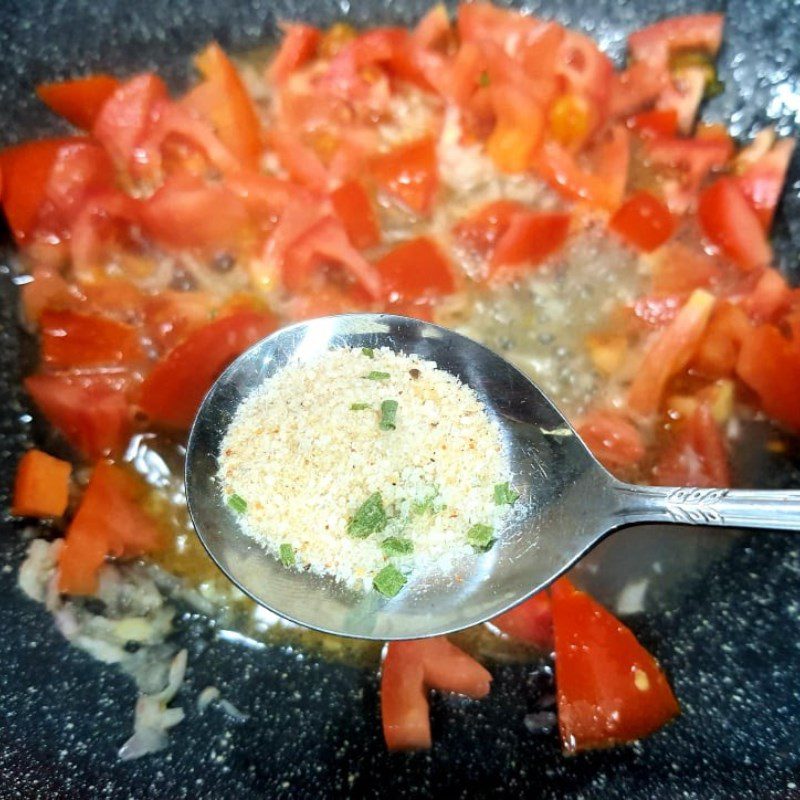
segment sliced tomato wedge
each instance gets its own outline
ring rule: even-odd
[[[566,754],[637,740],[655,732],[680,712],[679,706],[666,678],[653,657],[639,643],[632,632],[589,595],[575,588],[567,578],[560,578],[553,586],[551,592],[555,647],[556,683],[559,726],[563,750]]]
[[[646,191],[639,191],[633,195],[615,212],[609,223],[610,229],[643,252],[651,252],[665,243],[672,235],[676,226],[675,220],[667,207],[654,195]]]
[[[342,223],[353,246],[361,250],[374,246],[380,241],[380,231],[376,215],[371,200],[362,183],[356,180],[350,180],[343,183],[331,193],[331,200],[335,212]]]
[[[67,594],[88,595],[96,592],[99,569],[108,556],[129,558],[156,551],[163,545],[163,535],[155,519],[143,509],[142,502],[147,490],[142,481],[120,467],[101,460],[96,465],[77,512],[67,531],[58,562],[59,590]]]
[[[516,212],[511,218],[507,229],[500,237],[489,261],[489,275],[492,280],[513,277],[513,270],[509,272],[506,268],[524,264],[535,266],[562,247],[569,231],[570,219],[569,214],[556,212],[549,213],[529,212]]]
[[[736,371],[741,380],[756,393],[766,414],[793,430],[800,430],[800,346],[797,341],[788,339],[773,324],[763,324],[751,331],[743,341],[736,367]]]
[[[774,143],[767,153],[744,169],[738,177],[737,181],[740,189],[757,214],[766,232],[771,228],[773,218],[782,193],[795,144],[793,139],[785,138]]]
[[[428,137],[403,145],[385,154],[377,156],[372,162],[370,168],[371,173],[378,186],[401,201],[413,211],[419,214],[427,214],[438,189],[438,169],[435,144],[433,138]]]
[[[281,164],[288,173],[292,180],[321,195],[327,191],[330,180],[329,174],[319,157],[312,148],[299,141],[296,134],[272,128],[267,135],[268,141],[280,160]]]
[[[690,15],[671,17],[644,28],[631,34],[628,41],[630,53],[634,61],[642,61],[655,68],[662,68],[668,66],[670,55],[676,52],[690,50],[701,50],[712,56],[716,55],[721,45],[724,17],[720,12]]]
[[[282,84],[294,72],[314,57],[321,38],[321,32],[316,28],[308,25],[296,23],[286,23],[281,25],[284,35],[280,46],[269,68],[269,77],[277,84]]]
[[[426,237],[420,237],[400,244],[379,260],[375,265],[383,283],[386,301],[392,304],[414,302],[436,298],[455,292],[455,282],[452,268],[446,257],[433,240]]]
[[[443,637],[419,640],[391,642],[387,645],[381,671],[381,711],[384,737],[389,750],[423,749],[431,747],[431,736],[427,692],[431,689],[464,694],[474,699],[480,699],[488,694],[492,678],[489,672],[471,657]]]
[[[650,415],[657,411],[668,380],[682,370],[693,357],[700,343],[715,303],[715,297],[701,288],[694,291],[667,328],[657,334],[645,352],[640,366],[631,385],[628,396],[628,406],[635,414]]]
[[[698,217],[703,233],[744,271],[756,270],[767,266],[772,258],[772,251],[768,240],[756,213],[752,208],[734,179],[727,176],[719,179],[701,193],[698,205]]]
[[[135,327],[104,317],[70,311],[45,310],[40,319],[40,338],[43,360],[50,368],[63,369],[134,362],[143,358],[143,353]]]
[[[548,590],[543,590],[506,612],[492,619],[490,623],[507,635],[513,638],[547,651],[551,651],[553,647],[553,635],[551,602]]]
[[[193,332],[157,363],[142,385],[139,400],[140,409],[155,423],[178,429],[188,429],[204,396],[221,371],[237,356],[276,328],[276,320],[268,313],[240,312],[216,320]]]
[[[110,75],[100,73],[84,77],[57,82],[40,84],[36,88],[36,92],[42,101],[55,112],[77,127],[87,131],[91,130],[102,106],[120,85],[118,80]]]
[[[611,410],[598,410],[585,415],[575,427],[586,444],[599,461],[610,471],[630,467],[638,463],[644,458],[646,450],[643,438],[638,429],[621,413]]]
[[[35,403],[52,425],[61,432],[70,443],[87,458],[98,458],[119,453],[128,441],[132,425],[131,411],[125,390],[103,376],[58,374],[49,375],[39,374],[24,379],[25,387]]]
[[[69,496],[69,484],[72,468],[71,463],[53,457],[37,449],[31,449],[24,454],[18,465],[15,478],[11,512],[13,516],[61,517],[67,509]]]
[[[741,346],[750,333],[752,326],[743,309],[726,301],[718,303],[710,319],[705,332],[692,361],[692,370],[704,376],[715,379],[729,377],[734,374]]]

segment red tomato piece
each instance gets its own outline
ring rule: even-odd
[[[96,465],[77,512],[67,531],[59,558],[59,590],[67,594],[86,595],[94,593],[97,587],[98,572],[107,556],[133,557],[156,551],[162,546],[163,535],[156,522],[142,507],[141,502],[147,491],[141,480],[117,466],[102,460]]]
[[[97,458],[120,452],[127,442],[131,429],[131,412],[125,391],[109,385],[109,381],[100,376],[40,375],[29,376],[24,383],[34,402],[52,425],[60,431],[70,443],[86,457]]]
[[[609,223],[610,229],[643,252],[651,252],[665,243],[671,236],[675,229],[675,221],[669,210],[657,197],[646,191],[639,191],[632,196],[615,212]]]
[[[308,25],[296,23],[282,24],[284,36],[280,46],[268,70],[269,77],[277,84],[282,84],[295,71],[314,57],[321,37],[320,31],[316,28]]]
[[[724,16],[719,13],[709,13],[674,17],[668,18],[633,33],[629,37],[629,50],[633,60],[646,62],[655,67],[663,67],[668,65],[670,55],[681,50],[701,50],[713,56],[717,54],[721,44]]]
[[[147,334],[159,347],[161,351],[170,350],[189,334],[210,321],[212,309],[216,307],[216,300],[211,296],[201,292],[187,292],[166,290],[146,298],[143,311]]]
[[[371,166],[371,174],[379,186],[385,191],[395,196],[417,214],[426,214],[429,210],[438,189],[438,171],[435,144],[433,138],[427,137],[401,146],[385,154],[380,155],[373,159]]]
[[[34,268],[31,281],[21,287],[22,302],[26,320],[31,323],[37,323],[45,308],[63,308],[80,299],[75,290],[64,278],[60,273],[40,268]]]
[[[380,241],[380,231],[374,208],[368,194],[361,183],[356,180],[350,180],[343,183],[331,193],[331,200],[335,212],[342,223],[353,246],[361,250],[374,246]]]
[[[376,263],[375,267],[380,276],[384,286],[385,298],[389,303],[404,303],[435,298],[450,294],[455,290],[455,282],[452,269],[447,259],[435,242],[426,237],[420,237],[399,244]]]
[[[675,73],[674,78],[670,80],[660,94],[657,103],[658,108],[675,110],[676,114],[679,132],[688,135],[694,129],[699,109],[705,94],[706,85],[708,78],[708,70],[704,67],[686,67]]]
[[[548,590],[543,590],[506,612],[492,619],[490,623],[501,631],[515,639],[532,645],[546,651],[552,650],[553,644],[552,614],[550,597]]]
[[[772,258],[772,251],[761,223],[736,183],[735,179],[725,177],[719,179],[701,193],[698,206],[698,217],[703,233],[744,271],[754,270],[767,266]]]
[[[653,481],[656,485],[675,486],[686,486],[708,488],[727,488],[731,484],[729,461],[725,441],[707,403],[701,401],[693,415],[679,431],[671,445],[666,448],[653,470]]]
[[[568,30],[564,35],[556,62],[556,74],[565,80],[571,91],[588,99],[593,105],[596,128],[604,119],[608,109],[608,100],[614,68],[610,58],[603,53],[592,39],[575,31]]]
[[[508,200],[498,200],[488,204],[464,219],[453,228],[453,233],[460,243],[476,254],[487,257],[493,252],[499,240],[508,229],[512,219],[516,214],[526,211],[526,207],[520,202]]]
[[[752,326],[742,308],[723,301],[718,304],[711,317],[706,330],[691,364],[693,371],[710,378],[724,378],[733,375],[742,343],[749,336]]]
[[[545,116],[542,110],[526,93],[517,86],[507,84],[498,79],[496,85],[490,86],[490,94],[496,120],[494,128],[486,143],[486,152],[498,168],[505,172],[514,173],[523,172],[529,169],[533,156],[539,146],[545,126]]]
[[[643,110],[650,107],[657,99],[669,81],[669,74],[666,68],[660,69],[654,69],[644,62],[635,62],[624,70],[613,75],[611,79],[608,114],[613,119],[629,116],[638,112],[645,115],[651,112]],[[674,135],[674,131],[669,135]]]
[[[288,206],[292,203],[311,205],[316,201],[308,190],[289,181],[258,173],[243,172],[226,177],[225,185],[244,201],[253,219],[261,223],[275,223]]]
[[[762,272],[752,291],[742,299],[741,304],[750,318],[757,322],[772,321],[790,308],[793,296],[793,292],[781,274],[775,269],[768,268]]]
[[[675,138],[677,134],[678,116],[675,109],[655,109],[638,113],[628,119],[627,123],[629,128],[642,136],[652,138],[663,137],[671,139]]]
[[[431,746],[431,738],[427,690],[433,689],[464,694],[474,699],[480,699],[488,694],[492,678],[489,672],[471,657],[443,637],[391,642],[387,646],[381,672],[381,711],[384,737],[389,750],[423,749]]]
[[[738,176],[737,181],[740,189],[756,212],[765,230],[769,231],[782,192],[795,144],[793,139],[786,138],[776,142],[767,153],[750,165]]]
[[[610,471],[635,465],[643,459],[646,449],[641,433],[623,414],[610,410],[601,410],[590,413],[583,417],[576,427],[577,431],[597,459]]]
[[[142,385],[138,404],[153,422],[169,427],[183,429],[190,427],[201,401],[216,378],[227,365],[245,350],[275,329],[276,323],[273,317],[268,313],[240,312],[214,321],[193,332],[157,363]]]
[[[428,12],[421,18],[412,31],[412,37],[418,46],[428,49],[446,44],[452,32],[448,11],[444,3],[438,3],[430,8]]]
[[[322,194],[327,191],[329,183],[329,175],[324,165],[313,149],[299,141],[297,135],[276,129],[272,129],[268,134],[268,140],[278,157],[282,165],[293,180],[314,192]]]
[[[50,83],[40,84],[35,91],[42,101],[55,112],[77,127],[88,131],[92,129],[97,115],[106,101],[120,85],[117,79],[109,75],[100,73],[80,78]]]
[[[687,295],[697,288],[710,288],[719,282],[722,276],[722,272],[715,259],[696,247],[690,247],[678,242],[672,242],[654,257],[653,272],[653,290],[656,295]]]
[[[777,327],[770,323],[755,327],[743,341],[736,367],[736,371],[741,380],[757,394],[764,411],[771,417],[793,430],[800,430],[800,346],[796,340],[785,338]]]
[[[690,362],[700,343],[715,303],[714,296],[703,290],[695,290],[667,328],[657,334],[645,352],[642,362],[631,385],[628,396],[628,406],[635,413],[646,415],[654,414],[658,409],[664,390],[669,379],[678,373]]]
[[[31,449],[24,454],[18,465],[15,479],[11,513],[15,516],[60,517],[65,513],[68,504],[69,484],[72,467],[70,463],[53,457],[37,449]]]
[[[565,578],[560,578],[551,589],[555,644],[555,667],[559,725],[563,751],[568,754],[640,739],[656,731],[679,713],[679,706],[666,678],[653,657],[639,643],[631,631],[586,593],[578,590]]]
[[[43,360],[50,368],[65,369],[135,361],[141,359],[143,355],[136,328],[132,326],[104,317],[70,311],[45,310],[40,319],[41,348]]]
[[[550,213],[528,212],[518,212],[512,216],[507,229],[500,237],[489,262],[490,275],[493,279],[499,277],[504,268],[525,264],[536,265],[561,248],[565,241],[569,230],[570,218],[569,214],[556,212]]]

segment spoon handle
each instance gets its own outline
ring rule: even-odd
[[[649,522],[660,523],[664,522],[694,525],[800,531],[800,490],[734,490],[714,488],[698,488],[654,487],[615,483],[614,493],[618,502],[617,513],[624,521],[624,525]]]

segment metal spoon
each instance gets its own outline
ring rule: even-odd
[[[569,424],[536,385],[496,353],[453,331],[409,318],[380,314],[362,314],[320,318],[285,328],[251,347],[222,374],[205,398],[189,436],[186,464],[186,487],[189,510],[202,544],[229,579],[257,602],[291,621],[331,634],[381,640],[417,638],[448,633],[489,620],[548,585],[611,532],[638,523],[677,523],[691,525],[800,530],[800,492],[650,487],[625,484],[615,479],[598,463]],[[513,485],[521,494],[509,523],[491,550],[466,561],[458,583],[445,575],[432,578],[419,587],[408,586],[391,600],[372,592],[353,592],[331,579],[288,568],[240,530],[234,513],[224,503],[216,479],[219,444],[240,401],[284,365],[316,358],[321,352],[341,346],[390,348],[428,358],[472,387],[499,423],[510,455]]]

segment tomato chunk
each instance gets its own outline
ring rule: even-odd
[[[652,109],[654,110],[640,112],[628,120],[628,127],[639,134],[646,137],[661,137],[674,138],[677,133],[678,116],[675,109]]]
[[[662,67],[668,64],[670,54],[683,50],[701,50],[711,55],[716,55],[721,45],[724,16],[718,13],[708,13],[671,17],[632,33],[629,38],[629,49],[634,60],[646,62],[653,67]]]
[[[743,309],[728,302],[720,302],[714,311],[692,362],[692,369],[702,375],[712,378],[723,378],[733,375],[742,344],[749,335],[752,327]]]
[[[75,448],[88,458],[97,458],[120,452],[127,442],[131,428],[131,416],[129,403],[124,392],[100,377],[60,375],[32,375],[25,380],[25,386],[35,403],[54,427],[58,429]]]
[[[599,410],[586,415],[577,426],[577,430],[586,444],[600,462],[610,470],[632,466],[642,460],[645,454],[645,445],[641,434],[635,426],[620,413],[610,410]]]
[[[370,199],[362,184],[356,180],[351,180],[344,183],[331,193],[331,200],[336,214],[341,221],[353,246],[359,249],[365,249],[376,245],[380,240],[380,231],[375,212]]]
[[[520,641],[530,644],[543,650],[551,650],[553,646],[552,613],[549,592],[545,590],[540,592],[508,611],[492,619],[490,623],[504,633]]]
[[[487,257],[494,251],[498,241],[507,230],[514,215],[527,210],[525,206],[517,201],[505,200],[499,200],[490,203],[465,218],[454,227],[453,232],[459,242],[476,254]]]
[[[95,74],[81,78],[42,84],[36,87],[36,91],[41,100],[55,112],[77,127],[87,131],[91,130],[95,120],[104,103],[119,86],[119,80],[107,74]]]
[[[269,73],[272,80],[277,84],[281,84],[288,78],[290,74],[308,61],[315,55],[321,36],[320,30],[305,24],[292,23],[282,25],[284,36],[279,49],[272,62]]]
[[[489,693],[491,674],[471,657],[442,637],[420,640],[392,642],[388,644],[381,672],[381,709],[384,737],[389,750],[421,749],[431,747],[431,737],[427,691],[433,689],[464,694],[474,699],[485,697]]]
[[[562,247],[569,231],[570,217],[567,213],[557,213],[519,212],[512,216],[507,229],[499,239],[489,262],[490,276],[495,279],[503,273],[505,267],[513,267],[522,264],[536,265]]]
[[[737,180],[740,189],[756,212],[765,230],[769,230],[782,193],[787,173],[795,145],[794,140],[786,138],[775,142],[767,153],[750,165],[739,175]]]
[[[54,368],[61,369],[136,361],[143,356],[136,329],[132,326],[103,317],[69,311],[46,310],[42,315],[40,321],[42,355],[45,363]]]
[[[772,251],[764,230],[757,216],[733,178],[724,177],[719,179],[700,194],[698,209],[698,219],[705,235],[738,265],[742,270],[749,271],[767,266],[772,258]]]
[[[400,244],[378,261],[375,266],[383,282],[386,300],[391,303],[400,303],[434,298],[452,293],[456,288],[452,269],[446,257],[432,240],[426,237],[420,237]]]
[[[428,137],[401,146],[385,154],[377,156],[371,164],[371,172],[378,185],[387,192],[395,196],[412,210],[420,214],[426,214],[430,209],[438,188],[438,170],[435,145],[433,139]]]
[[[97,588],[98,572],[107,556],[132,557],[155,551],[161,547],[162,534],[156,522],[142,507],[141,502],[147,490],[141,481],[118,466],[101,460],[96,465],[77,512],[68,529],[59,558],[59,590],[67,594],[82,595],[92,594]]]
[[[665,243],[674,232],[675,222],[669,210],[657,197],[646,191],[640,191],[628,199],[613,215],[609,224],[610,229],[643,252],[651,252]]]
[[[679,706],[666,678],[654,659],[639,643],[632,632],[586,593],[578,590],[565,578],[560,578],[551,589],[555,645],[556,682],[559,726],[563,751],[569,754],[584,750],[637,740],[657,730],[679,713]]]
[[[16,516],[59,517],[63,515],[68,505],[69,483],[72,467],[70,463],[53,457],[37,449],[31,449],[24,454],[18,465],[15,480],[11,513]]]
[[[157,363],[142,385],[139,405],[152,421],[173,428],[186,429],[190,426],[204,396],[221,371],[235,358],[253,344],[273,331],[276,326],[274,318],[267,313],[241,312],[214,321],[195,331]]]

